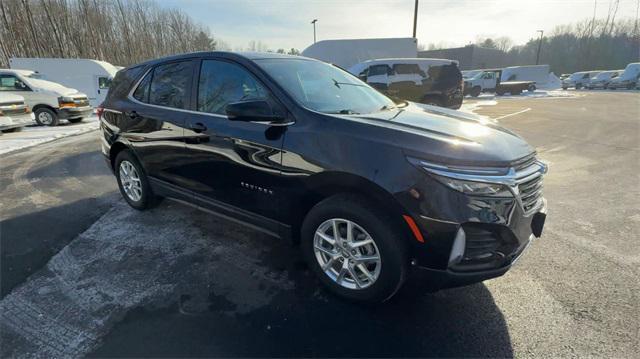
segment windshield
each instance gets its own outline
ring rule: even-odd
[[[395,105],[393,101],[354,76],[334,66],[322,62],[299,59],[260,59],[255,62],[263,69],[304,107],[323,113],[348,114],[364,114],[376,112],[393,108]]]

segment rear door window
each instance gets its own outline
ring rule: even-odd
[[[193,67],[192,61],[183,61],[161,65],[157,66],[154,70],[149,92],[149,103],[155,105],[180,109],[187,109],[189,102],[189,90],[191,86]]]
[[[203,60],[201,66],[198,89],[198,93],[197,110],[203,112],[224,115],[226,105],[230,103],[246,100],[266,99],[268,92],[249,71],[239,65],[223,61],[213,60]]]

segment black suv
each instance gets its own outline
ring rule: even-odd
[[[332,65],[302,57],[271,54],[248,54],[210,52],[179,55],[143,63],[118,71],[104,105],[100,109],[102,150],[117,178],[122,195],[131,206],[140,210],[150,207],[162,197],[171,197],[261,230],[273,236],[298,241],[309,266],[332,292],[356,300],[382,301],[391,297],[411,273],[425,273],[427,284],[440,288],[473,283],[504,274],[534,238],[540,236],[544,222],[546,204],[541,191],[546,166],[536,159],[534,150],[516,134],[469,114],[412,103],[397,104],[356,77]]]

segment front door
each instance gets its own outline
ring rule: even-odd
[[[281,152],[286,127],[276,127],[261,123],[234,121],[228,119],[225,112],[226,105],[236,101],[263,99],[269,102],[276,109],[284,110],[275,100],[268,89],[245,68],[239,64],[222,60],[206,59],[201,62],[197,91],[196,112],[190,115],[185,131],[186,145],[189,155],[189,164],[183,169],[190,180],[190,189],[196,194],[196,199],[208,201],[213,206],[227,206],[237,216],[246,217],[247,211],[258,216],[273,219],[278,217]]]

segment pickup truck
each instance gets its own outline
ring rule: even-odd
[[[494,92],[500,96],[509,93],[512,95],[518,95],[525,91],[533,92],[536,88],[536,83],[533,81],[501,81],[502,70],[498,69],[482,70],[474,76],[465,80],[464,94],[476,97],[485,92]]]

